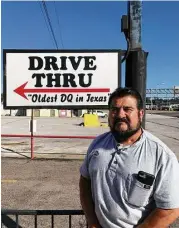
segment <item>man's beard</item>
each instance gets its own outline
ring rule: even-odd
[[[126,140],[133,135],[140,129],[142,124],[140,118],[139,119],[136,127],[135,128],[131,128],[130,124],[125,118],[119,119],[121,118],[116,118],[114,122],[114,126],[112,128],[110,125],[111,132],[113,135],[116,141],[120,143],[121,142],[122,142]],[[127,130],[123,131],[117,130],[115,129],[115,125],[119,123],[120,122],[125,122],[127,124],[128,128]]]

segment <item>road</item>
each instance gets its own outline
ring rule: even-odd
[[[17,209],[44,209],[48,210],[65,209],[75,209],[73,210],[81,209],[80,205],[78,181],[79,181],[79,169],[82,161],[77,161],[72,160],[68,161],[52,160],[31,160],[12,158],[2,158],[1,169],[2,184],[1,187],[2,192],[1,197],[1,204],[2,208]],[[21,226],[31,228],[32,226],[32,218],[27,216],[19,221]],[[73,227],[79,228],[80,227],[86,227],[79,224],[84,223],[84,217],[78,216],[74,218],[74,223]],[[59,226],[54,226],[59,228],[63,228],[67,227],[67,220],[60,218],[56,218],[55,223]],[[37,226],[39,227],[46,228],[49,223],[49,218],[43,217],[43,219],[37,221],[41,224]],[[179,228],[179,221],[171,227]]]
[[[179,111],[162,111],[158,110],[160,111],[156,110],[154,110],[150,111],[152,110],[147,110],[146,113],[150,113],[153,114],[166,116],[175,117],[179,118]]]

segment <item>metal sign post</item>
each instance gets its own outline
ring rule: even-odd
[[[144,105],[144,110],[145,112],[146,96],[146,90],[147,60],[148,53],[143,50],[142,51],[141,36],[141,21],[142,13],[141,15],[142,9],[142,2],[143,1],[140,0],[136,1],[128,1],[128,14],[127,16],[123,16],[122,23],[122,32],[124,32],[126,39],[128,43],[128,47],[126,59],[126,69],[125,86],[127,87],[131,87],[135,89],[139,92],[142,97]],[[143,128],[145,128],[145,113],[144,111],[144,116],[142,124]]]
[[[34,118],[33,109],[31,109],[31,118],[30,125],[31,139],[31,158],[33,161],[34,157],[34,137],[33,136],[34,128],[33,121],[34,123],[33,119],[34,120],[33,116]]]

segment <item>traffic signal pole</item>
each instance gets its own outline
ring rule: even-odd
[[[142,1],[138,0],[139,1],[128,1],[128,12],[127,16],[123,16],[121,22],[121,31],[124,32],[126,39],[128,43],[128,47],[127,54],[125,58],[126,62],[125,83],[126,88],[127,87],[131,87],[137,90],[141,94],[144,104],[144,110],[145,112],[146,96],[146,86],[147,64],[147,59],[148,53],[146,52],[142,49],[141,36],[141,29],[142,7]],[[145,113],[144,116],[142,124],[143,128],[145,128]]]

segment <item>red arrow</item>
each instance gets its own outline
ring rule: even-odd
[[[28,99],[25,94],[26,93],[90,93],[101,92],[103,93],[110,92],[110,89],[108,88],[74,88],[76,89],[71,88],[67,89],[61,88],[62,89],[56,88],[51,88],[53,89],[47,88],[41,88],[35,89],[37,88],[29,89],[25,89],[25,85],[26,86],[28,82],[27,82],[22,85],[16,88],[14,91],[15,92],[19,95],[28,100]]]

